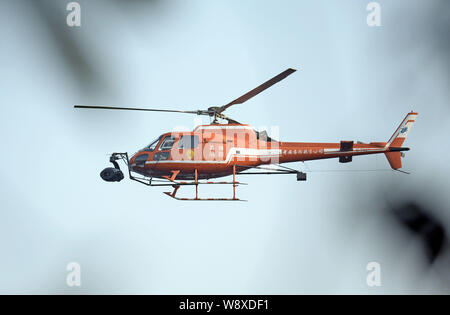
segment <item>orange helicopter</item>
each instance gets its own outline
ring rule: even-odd
[[[351,141],[341,141],[337,143],[282,142],[269,137],[266,131],[256,131],[249,125],[240,123],[222,113],[231,106],[243,103],[290,75],[297,70],[290,68],[229,103],[223,106],[193,111],[119,107],[75,105],[74,108],[91,109],[124,110],[184,113],[210,116],[213,120],[211,124],[198,126],[191,132],[170,132],[162,135],[129,158],[127,153],[111,153],[110,162],[115,166],[106,168],[100,173],[102,179],[109,182],[118,182],[125,178],[118,164],[118,160],[123,160],[128,168],[128,174],[131,179],[149,186],[173,186],[173,192],[164,193],[177,200],[242,200],[236,197],[236,186],[243,184],[235,179],[237,175],[259,175],[296,174],[298,181],[306,181],[306,173],[287,167],[281,164],[292,162],[334,158],[338,158],[340,163],[351,162],[353,156],[384,153],[392,169],[397,170],[402,167],[401,158],[409,148],[401,147],[418,114],[414,112],[409,112],[394,133],[387,142],[355,143]],[[227,184],[233,187],[233,198],[199,198],[198,186],[202,184]],[[185,185],[195,186],[195,198],[181,198],[176,196],[178,189]],[[232,175],[232,181],[208,181],[212,179]],[[228,122],[220,124],[219,119]],[[259,171],[247,171],[250,169],[259,169]],[[268,165],[276,165],[268,169]]]

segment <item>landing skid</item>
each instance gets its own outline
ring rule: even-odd
[[[236,181],[236,168],[237,167],[233,166],[233,182],[210,182],[212,181],[203,182],[198,180],[198,172],[195,168],[195,177],[194,181],[186,182],[179,182],[175,180],[178,173],[177,171],[174,171],[172,176],[166,178],[173,183],[170,184],[152,184],[155,186],[162,186],[162,185],[166,186],[170,185],[174,188],[173,192],[165,192],[163,193],[177,200],[190,201],[245,201],[247,200],[242,200],[236,197],[236,187],[239,185],[245,185],[247,184]],[[218,184],[233,185],[233,198],[199,198],[198,193],[198,185],[208,185],[211,184]],[[182,185],[188,185],[195,186],[195,190],[196,190],[194,198],[184,198],[176,197],[176,193]]]
[[[236,197],[236,187],[240,185],[246,185],[248,184],[236,181],[236,167],[233,165],[233,181],[229,182],[223,181],[218,182],[214,181],[206,181],[198,180],[198,171],[195,169],[195,177],[194,181],[177,181],[176,177],[180,171],[172,171],[172,176],[167,176],[166,179],[155,179],[151,177],[138,177],[133,175],[129,167],[129,159],[127,153],[113,153],[110,158],[110,161],[118,171],[120,168],[117,162],[118,160],[122,160],[127,165],[129,177],[130,179],[152,187],[161,187],[170,186],[175,189],[171,192],[165,192],[163,193],[174,199],[186,201],[247,201]],[[233,194],[232,198],[199,198],[198,191],[198,185],[233,185]],[[181,186],[195,186],[195,197],[191,198],[177,197],[176,194]]]
[[[175,197],[170,194],[170,192],[164,192],[164,194],[166,194],[175,199],[181,201],[244,201],[246,202],[248,200],[245,200],[237,198],[234,199],[230,198],[185,198]]]

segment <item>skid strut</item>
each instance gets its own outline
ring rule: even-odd
[[[195,169],[194,176],[194,182],[179,182],[175,181],[176,175],[180,172],[175,171],[170,179],[174,183],[170,184],[154,184],[151,186],[166,186],[170,185],[175,189],[171,192],[163,192],[167,195],[177,200],[189,201],[247,201],[236,198],[236,186],[245,184],[236,181],[236,170],[234,165],[233,168],[233,182],[199,182],[198,177],[198,171],[199,170]],[[233,198],[199,198],[198,191],[198,186],[201,184],[228,184],[233,186]],[[176,197],[176,194],[179,188],[184,185],[191,185],[195,186],[195,198],[186,198]]]

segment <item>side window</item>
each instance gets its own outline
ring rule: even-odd
[[[192,149],[197,147],[199,142],[199,139],[197,135],[191,136],[193,135],[184,135],[183,137],[182,135],[178,143],[178,149]]]
[[[142,166],[144,166],[146,161],[148,158],[148,154],[142,154],[138,156],[135,159],[135,164],[138,166],[144,167]]]
[[[173,136],[169,136],[165,137],[161,144],[159,148],[159,150],[170,150],[172,148],[175,141],[175,137]]]

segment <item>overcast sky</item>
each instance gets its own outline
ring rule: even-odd
[[[426,269],[421,244],[390,224],[382,214],[388,200],[415,198],[436,203],[435,210],[445,223],[449,222],[448,88],[449,84],[448,4],[444,1],[381,1],[381,27],[369,27],[366,22],[368,1],[221,1],[78,1],[81,6],[81,28],[66,26],[66,1],[1,1],[0,98],[1,157],[0,264],[0,292],[202,294],[394,293],[449,292],[438,271]],[[88,104],[194,110],[223,105],[289,67],[300,70],[251,100],[226,111],[228,116],[261,129],[278,130],[282,141],[337,142],[341,140],[386,141],[410,109],[420,113],[404,145],[413,148],[402,162],[411,175],[391,172],[384,156],[358,157],[344,166],[334,159],[289,165],[309,172],[307,182],[297,182],[294,176],[241,178],[250,185],[239,187],[238,196],[249,202],[178,202],[162,194],[165,189],[150,188],[127,179],[119,183],[105,183],[98,174],[107,165],[110,152],[135,152],[160,135],[175,128],[190,130],[197,124],[209,122],[208,118],[159,113],[91,111],[74,111],[73,104]],[[66,286],[66,265],[72,261],[81,264],[82,287],[73,288]],[[368,287],[366,265],[373,260],[381,265],[382,287]],[[231,187],[201,187],[200,195],[231,196]],[[321,172],[329,170],[375,170],[379,172]],[[179,193],[189,196],[193,189],[183,188]]]

